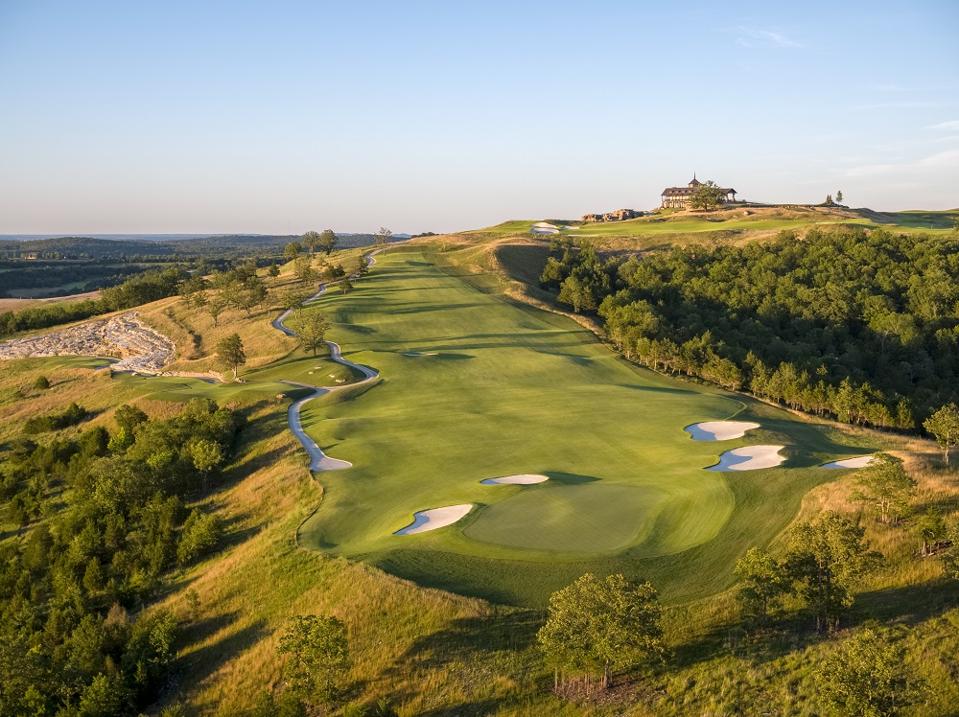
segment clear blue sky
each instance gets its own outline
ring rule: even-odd
[[[955,0],[900,2],[380,2],[59,2],[0,0],[0,233],[211,232],[300,232],[311,227],[364,232],[385,224],[395,231],[454,230],[518,218],[572,217],[591,211],[655,206],[662,187],[688,181],[693,171],[759,201],[818,201],[841,187],[850,204],[884,209],[949,208],[959,206],[959,2]]]

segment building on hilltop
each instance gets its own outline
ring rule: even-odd
[[[689,202],[698,186],[702,184],[696,177],[694,172],[694,177],[686,187],[669,187],[663,190],[661,197],[661,206],[664,208],[688,208]],[[719,202],[726,203],[735,201],[736,190],[729,188],[719,188],[721,195]]]

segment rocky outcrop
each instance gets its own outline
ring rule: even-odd
[[[115,371],[129,371],[137,373],[156,374],[174,356],[175,346],[172,341],[142,322],[135,311],[106,319],[94,320],[42,335],[10,340],[0,344],[0,359],[64,356],[70,355],[81,356],[113,357],[120,359],[110,367]]]
[[[585,223],[607,222],[622,221],[643,216],[646,212],[630,209],[621,209],[601,214],[589,214],[583,215],[582,220]]]

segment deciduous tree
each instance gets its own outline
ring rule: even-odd
[[[311,704],[328,705],[341,693],[350,663],[348,638],[346,626],[336,617],[305,615],[293,618],[280,640],[279,652],[288,656],[284,669],[284,677],[291,691],[306,702]]]
[[[767,620],[772,605],[785,594],[789,587],[788,575],[785,566],[764,551],[754,547],[749,549],[736,563],[735,573],[740,582],[737,596],[744,614],[749,618],[761,624]]]
[[[319,350],[324,347],[325,336],[330,326],[330,322],[325,315],[315,310],[297,309],[290,325],[296,333],[305,351],[312,352],[315,357]]]
[[[941,407],[923,423],[925,429],[932,434],[943,451],[944,462],[949,466],[949,455],[952,448],[959,444],[959,407],[954,403],[950,403]]]
[[[656,591],[648,582],[633,583],[619,573],[600,579],[589,572],[573,583],[550,596],[547,620],[538,633],[538,640],[548,659],[557,669],[556,688],[567,686],[566,675],[583,675],[587,694],[595,677],[600,676],[600,685],[605,688],[612,674],[620,670],[631,669],[664,656],[660,610]]]
[[[316,248],[320,243],[320,234],[315,231],[311,230],[306,232],[305,232],[301,238],[302,245],[308,249],[311,254],[315,253]]]
[[[320,236],[318,245],[320,249],[328,255],[331,254],[335,247],[338,239],[336,233],[331,229],[325,229]]]
[[[246,357],[242,339],[238,334],[234,333],[220,341],[217,345],[216,351],[220,359],[233,373],[234,380],[238,379],[238,370],[240,366],[246,363]]]
[[[725,195],[720,187],[712,180],[708,180],[697,185],[689,200],[690,206],[696,209],[708,210],[713,208],[719,204]]]
[[[908,507],[909,501],[916,489],[916,481],[907,474],[900,460],[885,453],[876,454],[868,466],[860,470],[856,478],[858,489],[853,495],[854,499],[874,508],[879,522],[896,525]]]
[[[800,594],[814,613],[817,632],[828,632],[836,629],[841,615],[853,604],[853,590],[863,576],[881,557],[877,554],[869,551],[863,529],[845,516],[834,512],[826,512],[813,521],[800,524],[790,532],[788,539],[789,550],[785,561],[790,579],[795,582]]]
[[[912,676],[904,661],[904,650],[894,634],[890,631],[867,625],[842,642],[820,665],[816,671],[818,693],[828,713],[846,717],[890,717],[901,714],[903,710],[919,700],[923,685],[921,680]]]

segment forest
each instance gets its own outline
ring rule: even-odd
[[[803,237],[784,231],[772,242],[713,248],[678,248],[639,255],[602,258],[590,244],[566,239],[554,242],[540,279],[542,286],[556,292],[558,300],[578,313],[596,313],[604,322],[609,338],[627,358],[662,372],[695,377],[817,415],[874,427],[912,430],[941,405],[959,399],[959,236],[898,235],[886,231],[845,227],[827,231],[812,229]]]
[[[130,308],[176,294],[181,281],[188,276],[187,271],[179,267],[172,267],[167,269],[143,272],[127,279],[120,284],[102,290],[99,298],[69,303],[56,303],[14,311],[0,312],[0,337],[20,332],[39,329],[88,318],[98,314]]]
[[[188,565],[218,546],[223,529],[214,515],[186,506],[214,485],[220,469],[230,458],[242,417],[205,399],[193,399],[176,417],[154,421],[138,408],[127,405],[118,407],[112,432],[99,425],[68,437],[57,434],[44,443],[25,437],[9,442],[0,455],[0,496],[23,531],[29,527],[22,540],[6,541],[0,548],[0,714],[134,714],[157,693],[174,658],[175,620],[165,612],[141,612],[172,568]]]

